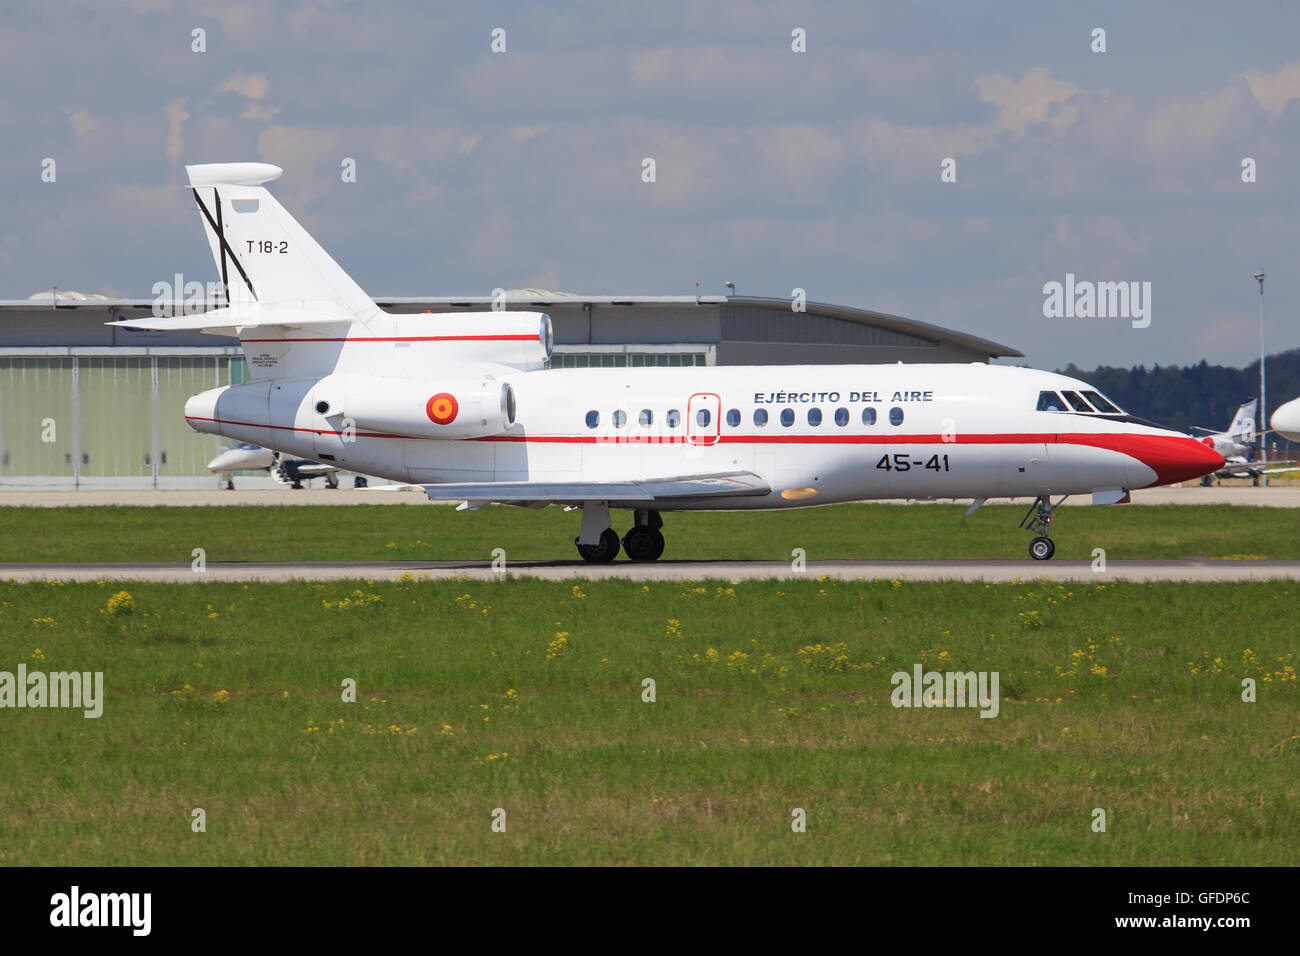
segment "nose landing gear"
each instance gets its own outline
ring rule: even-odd
[[[1054,555],[1054,544],[1050,538],[1045,536],[1040,536],[1034,538],[1030,545],[1030,553],[1033,558],[1037,560],[1048,560]]]
[[[1050,538],[1050,525],[1056,510],[1069,496],[1063,496],[1054,505],[1046,494],[1035,498],[1020,524],[1021,528],[1038,533],[1029,546],[1030,556],[1035,560],[1048,560],[1053,556],[1055,549],[1054,543]]]

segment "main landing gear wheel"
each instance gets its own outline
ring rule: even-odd
[[[594,545],[583,545],[575,538],[578,551],[582,558],[589,562],[596,563],[611,563],[619,554],[620,542],[617,533],[611,528],[606,528],[602,534],[599,542]]]
[[[665,541],[661,532],[656,528],[638,525],[634,527],[623,537],[622,542],[623,549],[630,561],[638,562],[647,562],[654,561],[660,558],[665,548]]]
[[[1054,544],[1050,538],[1042,536],[1034,538],[1030,545],[1029,551],[1032,558],[1036,560],[1048,560],[1054,555]]]

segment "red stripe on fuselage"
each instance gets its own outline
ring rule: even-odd
[[[751,435],[723,433],[715,444],[793,444],[800,445],[833,444],[884,445],[915,444],[1001,445],[1010,444],[1068,444],[1089,446],[1122,453],[1148,464],[1148,457],[1168,459],[1176,452],[1184,459],[1199,449],[1205,451],[1205,464],[1212,465],[1217,454],[1192,438],[1173,435],[1154,435],[1127,433],[993,433],[949,436],[946,441],[942,434],[911,434]],[[589,444],[626,444],[689,443],[688,435],[642,435],[629,432],[610,436],[516,435],[496,435],[462,440],[504,442]],[[196,417],[192,419],[222,424],[329,435],[341,433],[331,430]],[[375,432],[357,432],[358,437],[434,440],[427,437]]]

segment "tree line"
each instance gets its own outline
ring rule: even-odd
[[[1194,366],[1156,365],[1149,369],[1142,364],[1129,368],[1100,366],[1090,371],[1079,368],[1072,363],[1057,372],[1087,381],[1127,411],[1165,426],[1191,432],[1193,425],[1222,430],[1228,427],[1236,410],[1243,402],[1259,396],[1259,362],[1239,368],[1210,364],[1204,360]],[[1300,396],[1300,348],[1266,357],[1267,415],[1283,403]],[[1270,436],[1280,450],[1291,446],[1285,440]]]

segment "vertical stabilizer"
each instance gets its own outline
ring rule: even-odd
[[[190,184],[231,308],[255,316],[264,309],[333,312],[364,323],[379,313],[378,307],[263,186],[283,174],[279,167],[262,163],[231,163],[186,166]]]

